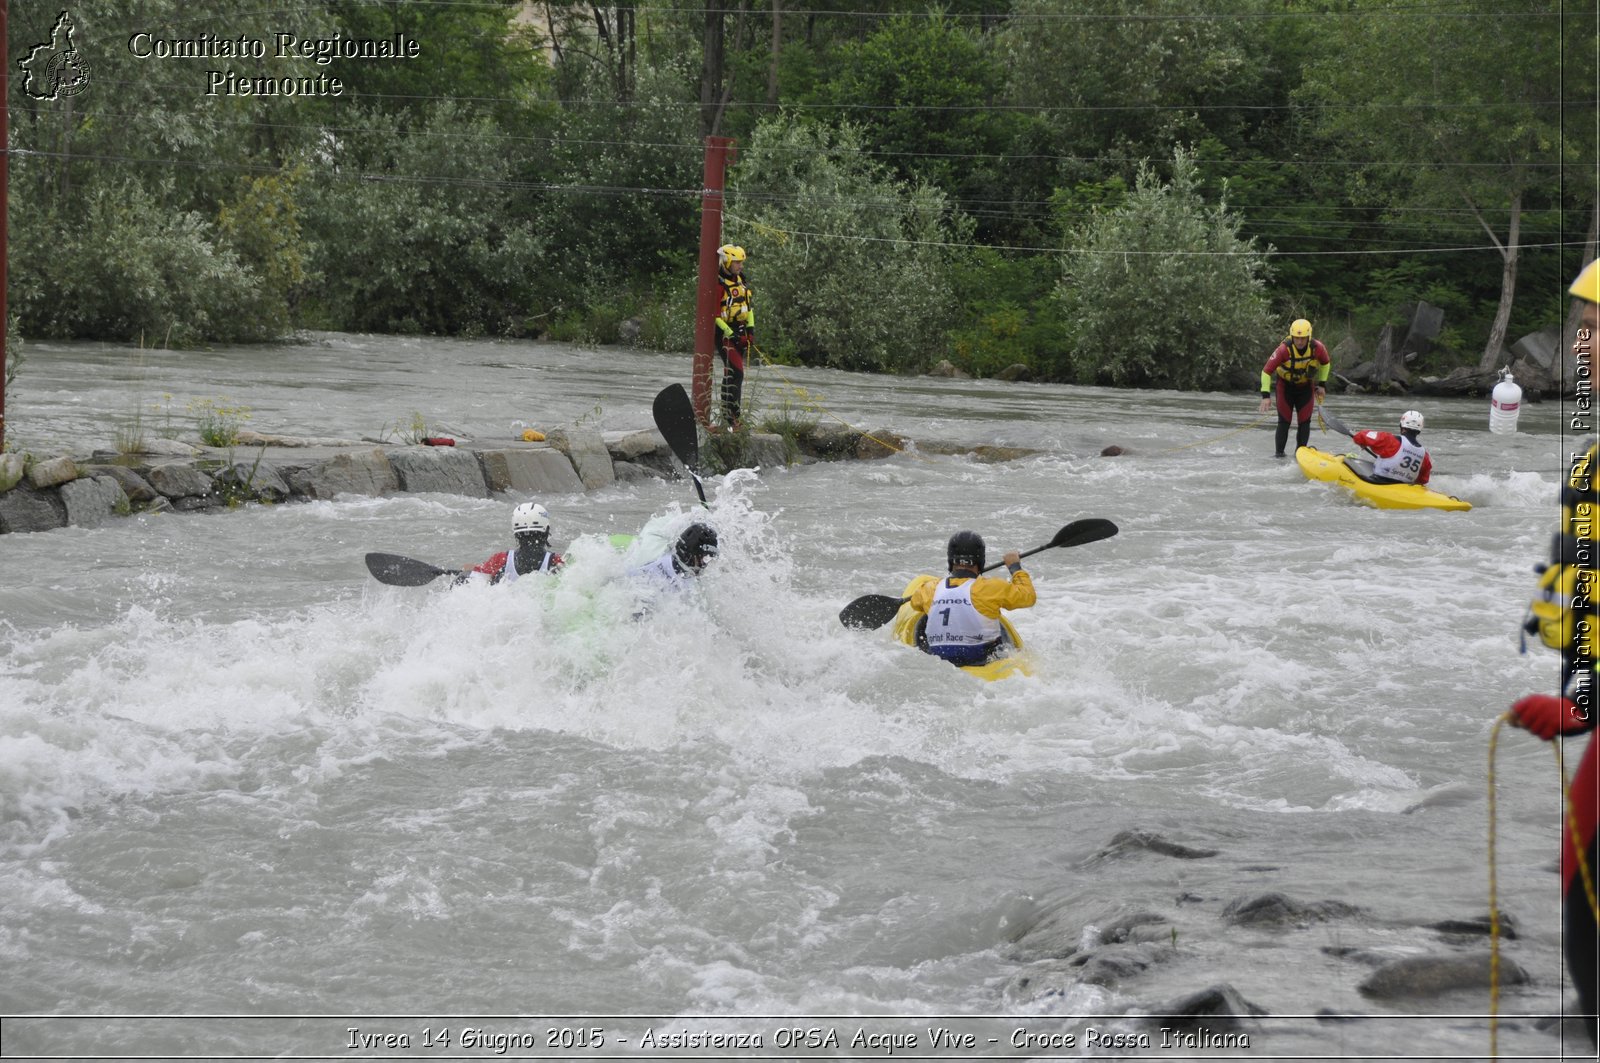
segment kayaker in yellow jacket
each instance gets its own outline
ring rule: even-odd
[[[719,333],[718,352],[724,364],[721,398],[724,411],[724,423],[731,430],[740,424],[742,386],[746,364],[754,339],[755,318],[752,303],[753,294],[742,274],[747,253],[743,247],[729,244],[718,248],[719,281],[721,286],[721,301],[715,323]]]
[[[1001,610],[1032,607],[1038,599],[1029,574],[1022,570],[1019,552],[1012,550],[1003,556],[1011,578],[1004,580],[982,577],[987,550],[983,539],[973,531],[961,531],[952,536],[947,547],[948,577],[925,583],[914,592],[910,601],[911,608],[925,618],[918,622],[917,646],[958,666],[981,664],[1004,652]]]

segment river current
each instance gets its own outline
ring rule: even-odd
[[[1003,463],[925,452],[709,478],[707,487],[724,552],[691,595],[660,600],[645,617],[604,536],[699,507],[687,480],[544,498],[572,563],[561,579],[498,587],[384,588],[367,576],[362,554],[384,550],[455,568],[508,547],[511,498],[402,495],[119,519],[103,527],[0,537],[0,1007],[6,1056],[609,1058],[1148,1056],[1153,1058],[1482,1057],[1489,1046],[1489,995],[1480,989],[1375,999],[1357,988],[1387,959],[1488,948],[1428,927],[1488,913],[1490,727],[1516,696],[1556,687],[1554,655],[1519,647],[1519,626],[1556,519],[1555,493],[1570,438],[1558,403],[1526,406],[1516,435],[1489,434],[1487,402],[1333,396],[1329,405],[1351,426],[1391,428],[1408,404],[1424,410],[1437,488],[1473,502],[1470,513],[1374,511],[1276,460],[1255,397],[873,376],[756,367],[752,401],[925,441],[1029,447],[1036,454]],[[546,344],[317,334],[290,345],[181,353],[40,342],[6,397],[10,443],[42,454],[110,447],[119,424],[190,435],[189,401],[249,407],[249,429],[279,434],[374,439],[424,419],[431,431],[487,443],[527,425],[646,429],[655,392],[687,377],[687,357]],[[1090,516],[1116,521],[1116,538],[1028,558],[1040,602],[1014,618],[1038,661],[1037,674],[988,685],[836,618],[845,602],[942,569],[945,539],[970,526],[999,553],[1043,544],[1065,523]],[[1552,1020],[1565,1000],[1557,874],[1560,780],[1549,745],[1507,729],[1494,759],[1499,905],[1515,922],[1502,951],[1530,980],[1501,990],[1500,1050],[1541,1056],[1592,1051]],[[1221,984],[1265,1012],[1241,1027],[1250,1047],[1170,1044],[1130,1017]],[[1136,969],[1086,983],[1072,963],[1140,912],[1161,917]],[[1279,925],[1233,925],[1227,905],[1275,892],[1314,913]],[[1127,843],[1131,836],[1212,852],[1190,859]],[[1317,430],[1312,445],[1344,453],[1348,441]]]

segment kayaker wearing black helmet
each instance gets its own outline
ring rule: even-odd
[[[1010,573],[1009,581],[982,577],[986,559],[986,548],[983,538],[973,531],[961,531],[952,536],[947,545],[948,577],[923,584],[911,597],[911,608],[925,617],[919,623],[918,647],[958,666],[981,664],[1003,651],[1003,629],[1000,622],[1001,610],[1032,607],[1038,599],[1030,577],[1022,568],[1018,551],[1005,553],[1003,560]]]
[[[631,570],[628,575],[649,577],[670,585],[681,585],[690,577],[698,577],[708,563],[717,556],[719,548],[718,534],[714,528],[704,523],[697,522],[691,524],[679,534],[671,549],[649,562]]]

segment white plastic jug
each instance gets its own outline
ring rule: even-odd
[[[1522,389],[1517,385],[1508,369],[1502,369],[1501,379],[1492,390],[1489,423],[1490,431],[1495,434],[1515,434],[1522,397]]]

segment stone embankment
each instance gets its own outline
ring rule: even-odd
[[[333,498],[341,495],[378,496],[407,492],[438,492],[485,498],[507,492],[526,497],[597,490],[619,482],[682,477],[682,469],[657,429],[607,433],[594,429],[554,430],[543,443],[458,441],[454,446],[380,444],[363,440],[290,438],[243,432],[234,448],[220,449],[161,439],[147,441],[141,453],[97,452],[87,457],[61,456],[39,459],[13,453],[0,455],[0,533],[47,531],[68,526],[98,526],[120,515],[169,511],[198,512],[252,503],[276,503]],[[759,433],[710,439],[702,449],[702,474],[716,466],[770,468],[811,461],[882,458],[910,445],[903,438],[885,431],[866,433],[839,425],[818,425],[790,437]],[[999,461],[1025,452],[979,448],[978,457]],[[966,449],[934,446],[923,449],[945,452]]]

